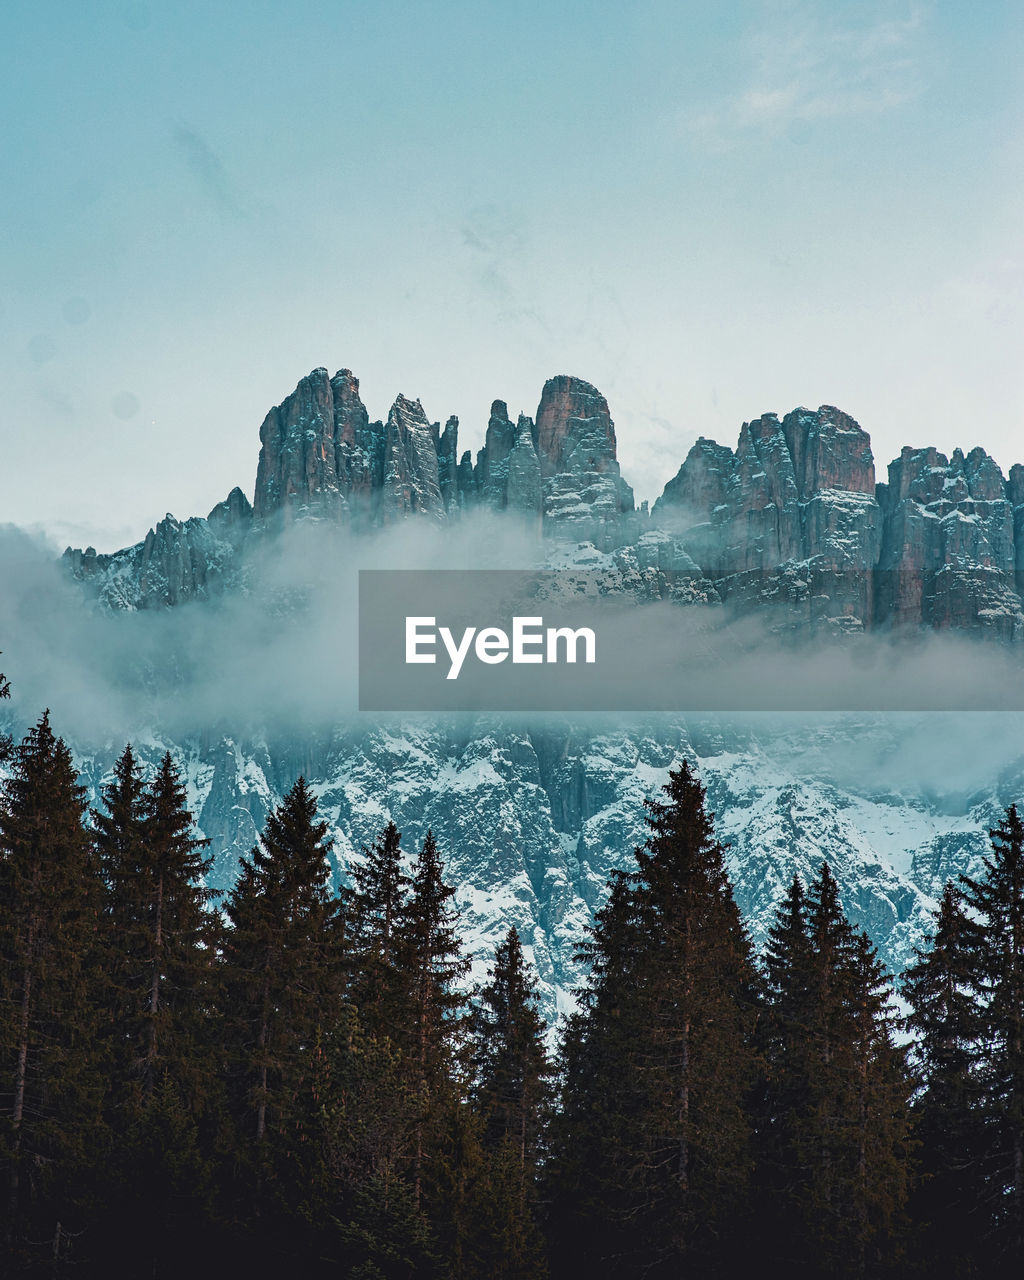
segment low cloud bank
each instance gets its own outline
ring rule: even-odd
[[[79,745],[117,743],[155,729],[170,737],[200,731],[241,735],[327,729],[347,722],[371,726],[377,718],[358,714],[358,570],[362,568],[473,569],[521,568],[537,560],[537,542],[507,519],[481,515],[452,530],[407,523],[370,537],[354,538],[326,525],[305,524],[268,543],[248,564],[246,591],[162,611],[110,614],[89,603],[63,570],[54,548],[10,526],[0,530],[0,666],[11,680],[15,726],[30,723],[48,706],[57,730]],[[992,642],[953,634],[927,635],[903,644],[882,636],[858,637],[851,643],[794,646],[757,617],[731,622],[725,610],[658,604],[621,610],[603,642],[619,649],[621,688],[610,690],[627,709],[636,693],[636,709],[648,723],[655,709],[694,720],[723,710],[722,722],[775,739],[802,771],[833,774],[838,782],[876,778],[880,786],[936,784],[961,791],[991,779],[1024,748],[1024,678],[1019,654]],[[658,668],[678,668],[694,693],[693,704],[658,697]],[[839,720],[847,724],[842,751],[827,728]],[[622,711],[605,717],[619,725],[642,718]],[[821,713],[828,707],[847,708],[854,716]],[[523,712],[526,723],[540,723],[545,715]],[[874,729],[858,739],[858,721]]]

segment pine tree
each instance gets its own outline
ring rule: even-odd
[[[478,1236],[489,1276],[528,1278],[544,1273],[542,1239],[537,1219],[536,1182],[541,1127],[549,1097],[549,1065],[544,1041],[545,1025],[537,1010],[537,995],[516,929],[512,926],[499,946],[475,1015],[474,1101],[481,1118],[485,1165],[482,1194],[478,1201]]]
[[[749,945],[725,870],[723,847],[715,838],[703,788],[685,763],[670,775],[665,802],[647,801],[650,837],[636,853],[637,872],[614,880],[608,904],[596,920],[590,952],[595,965],[580,1017],[571,1023],[563,1057],[562,1115],[555,1131],[553,1218],[565,1218],[570,1229],[562,1244],[562,1269],[572,1271],[583,1253],[585,1267],[602,1275],[674,1274],[685,1261],[710,1276],[736,1265],[730,1251],[747,1191],[750,1166],[750,1137],[746,1103],[753,1079],[754,974]]]
[[[641,1164],[625,1158],[640,1148],[641,1123],[647,1109],[646,1076],[635,1069],[634,1056],[645,1028],[644,1011],[636,996],[643,990],[644,946],[637,923],[635,894],[628,873],[613,871],[608,896],[576,958],[590,967],[588,986],[575,991],[581,1009],[566,1020],[559,1051],[559,1097],[551,1128],[551,1158],[545,1171],[545,1197],[550,1203],[550,1248],[554,1275],[572,1277],[576,1264],[598,1276],[614,1276],[639,1228],[631,1229],[646,1208]]]
[[[805,902],[799,881],[795,881],[771,931],[766,958],[767,981],[765,1114],[761,1125],[759,1186],[778,1258],[793,1275],[873,1276],[893,1262],[907,1192],[910,1084],[903,1053],[894,1042],[895,1015],[891,1007],[888,979],[866,934],[852,928],[841,907],[838,885],[825,863]]]
[[[19,1237],[49,1238],[59,1222],[65,1230],[84,1227],[81,1202],[88,1191],[75,1183],[95,1151],[103,1149],[102,1105],[105,1071],[98,1025],[100,975],[97,943],[103,888],[91,840],[83,824],[85,803],[68,747],[52,733],[47,712],[14,751],[13,771],[0,796],[0,1055],[2,1119],[0,1123],[0,1155],[6,1174],[5,1233],[9,1246]]]
[[[922,1229],[923,1262],[935,1275],[972,1276],[983,1249],[979,1211],[983,1142],[977,1052],[981,1039],[982,1013],[976,995],[972,957],[966,943],[972,932],[958,888],[947,882],[935,919],[935,928],[927,946],[915,950],[916,960],[904,973],[903,992],[911,1008],[906,1023],[915,1034],[912,1053],[921,1088],[913,1106],[921,1176],[912,1196],[912,1216]]]
[[[893,1005],[891,980],[866,932],[856,930],[852,968],[852,1014],[856,1110],[854,1129],[856,1164],[853,1182],[853,1211],[850,1215],[856,1250],[856,1273],[860,1278],[898,1270],[903,1261],[903,1244],[907,1231],[906,1207],[910,1183],[912,1142],[909,1102],[913,1084],[907,1065],[907,1050],[894,1040],[899,1020]]]
[[[452,904],[456,890],[443,880],[444,868],[432,834],[429,829],[413,870],[410,893],[398,919],[396,959],[403,985],[407,988],[410,1007],[405,1027],[396,1027],[394,1038],[417,1069],[428,1090],[440,1086],[453,1075],[463,1046],[467,1022],[465,996],[458,986],[469,972],[470,962],[463,956],[457,926],[458,913]]]
[[[432,833],[428,830],[413,872],[410,895],[397,919],[395,1007],[407,1006],[402,1019],[390,1032],[406,1058],[413,1086],[422,1098],[422,1114],[416,1126],[416,1142],[412,1171],[413,1200],[420,1206],[425,1180],[430,1198],[431,1165],[438,1157],[435,1146],[461,1090],[456,1075],[466,1033],[466,998],[457,986],[470,970],[456,928],[457,914],[453,907],[454,888],[444,883],[444,868]]]
[[[960,883],[968,917],[965,939],[973,991],[980,1007],[981,1025],[975,1048],[977,1079],[982,1093],[978,1112],[985,1129],[982,1211],[987,1217],[991,1244],[990,1265],[1011,1274],[1024,1263],[1024,823],[1015,805],[1011,805],[996,828],[990,831],[992,854],[984,860],[985,875],[977,880],[963,876]]]
[[[389,822],[373,845],[363,850],[363,860],[352,868],[353,887],[347,896],[348,936],[353,958],[353,976],[348,995],[359,1010],[363,1027],[372,1034],[385,1034],[394,1039],[400,1035],[408,1009],[399,971],[401,939],[400,934],[410,881],[402,868],[401,834],[393,822]]]
[[[490,982],[483,988],[475,1019],[475,1101],[485,1121],[485,1142],[490,1148],[509,1141],[517,1153],[520,1165],[525,1169],[535,1167],[543,1109],[548,1098],[550,1069],[545,1044],[546,1025],[537,1011],[537,995],[516,929],[511,926],[504,940],[496,949],[494,965],[488,972]]]
[[[294,1146],[312,1084],[320,1068],[318,1052],[323,1033],[339,1016],[341,983],[336,903],[330,898],[328,856],[332,847],[325,823],[316,819],[316,800],[301,776],[277,809],[269,814],[258,846],[241,862],[240,875],[226,906],[231,927],[224,942],[223,1016],[228,1028],[232,1095],[238,1157],[252,1172],[259,1210],[272,1182],[279,1191],[295,1152]]]
[[[150,1100],[160,1078],[168,1072],[178,1086],[194,1082],[196,1048],[215,940],[215,920],[207,907],[212,894],[203,883],[212,861],[201,852],[209,843],[194,836],[183,785],[170,755],[166,753],[150,786],[145,789],[130,744],[115,765],[113,782],[103,790],[104,811],[94,811],[97,846],[108,887],[108,910],[114,954],[113,970],[118,1027],[126,1058],[120,1071],[124,1092],[119,1103],[132,1115]]]
[[[213,895],[203,882],[213,860],[202,853],[210,842],[195,836],[184,788],[170,755],[166,753],[145,796],[145,854],[139,896],[147,937],[145,968],[148,977],[141,1080],[143,1097],[149,1099],[162,1072],[172,1063],[177,1080],[187,1080],[195,1048],[206,982],[212,959],[216,930],[207,906]]]
[[[760,1209],[758,1229],[775,1260],[794,1266],[799,1261],[804,1233],[803,1215],[810,1200],[813,1175],[804,1157],[808,1129],[810,1093],[818,1063],[815,1042],[811,1031],[816,1018],[812,995],[814,956],[808,929],[806,897],[801,880],[795,875],[768,937],[764,955],[766,1008],[760,1023],[765,1079],[759,1108],[756,1203]]]
[[[107,884],[106,949],[113,1055],[108,1112],[118,1145],[109,1167],[123,1224],[107,1233],[119,1240],[123,1256],[160,1258],[201,1215],[197,1196],[206,1181],[200,1147],[200,1130],[214,1128],[217,1059],[209,1030],[217,923],[207,906],[212,895],[202,882],[212,862],[201,852],[209,842],[196,838],[183,787],[171,756],[166,753],[148,789],[129,744],[115,765],[113,781],[103,790],[103,809],[93,812],[96,845]],[[165,1141],[170,1130],[189,1142],[188,1149],[169,1150]]]

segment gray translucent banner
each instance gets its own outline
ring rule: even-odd
[[[856,601],[866,598],[864,574],[835,576],[835,598],[718,601],[708,596],[706,580],[679,578],[652,591],[643,580],[611,591],[606,574],[579,571],[433,571],[365,570],[359,573],[359,706],[361,711],[556,711],[965,710],[1024,709],[1024,646],[972,632],[903,625],[872,629],[856,611]]]

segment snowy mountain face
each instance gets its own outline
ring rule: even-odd
[[[301,771],[310,781],[335,840],[335,883],[345,881],[352,861],[392,818],[411,852],[432,828],[458,892],[467,948],[474,954],[474,979],[482,978],[497,942],[514,923],[537,965],[548,1019],[572,1007],[571,990],[584,976],[573,955],[614,867],[629,866],[633,848],[645,838],[643,802],[666,781],[669,769],[685,757],[701,771],[720,838],[729,843],[728,864],[738,899],[756,943],[762,943],[778,902],[796,871],[809,881],[826,858],[841,884],[847,911],[869,932],[892,971],[900,971],[923,936],[946,878],[979,866],[987,831],[1007,803],[1020,796],[1024,758],[969,793],[937,790],[901,767],[900,752],[913,751],[941,725],[956,759],[957,717],[911,719],[841,717],[777,725],[660,718],[614,726],[552,721],[539,729],[492,718],[445,723],[409,722],[270,741],[194,737],[139,742],[139,753],[151,766],[170,748],[185,767],[191,804],[215,858],[211,881],[218,889],[231,886],[239,857],[250,849],[266,816]],[[79,753],[90,794],[96,797],[117,752]]]
[[[513,922],[538,968],[547,1017],[567,1011],[583,974],[574,956],[613,868],[626,866],[645,836],[643,805],[683,757],[699,767],[741,905],[758,944],[794,871],[810,879],[826,858],[838,878],[849,915],[867,929],[890,968],[900,971],[922,938],[945,879],[977,866],[987,835],[1005,804],[1024,798],[1024,757],[1018,759],[1016,718],[993,716],[648,717],[608,721],[550,716],[530,723],[494,716],[376,720],[341,714],[318,723],[244,729],[219,715],[188,729],[147,722],[141,712],[133,743],[150,764],[169,748],[185,768],[194,813],[215,857],[212,883],[226,889],[266,818],[300,772],[311,782],[334,836],[337,882],[390,818],[410,852],[432,828],[458,893],[476,980],[483,977],[495,944]],[[611,589],[715,607],[726,601],[752,611],[784,601],[794,624],[861,633],[895,625],[986,634],[1014,647],[1024,636],[1024,467],[1006,477],[980,448],[948,459],[932,450],[906,450],[877,485],[868,435],[850,417],[829,406],[744,423],[736,450],[699,439],[651,512],[637,509],[617,464],[614,428],[604,396],[580,379],[560,377],[546,383],[536,416],[511,421],[504,402],[495,401],[478,458],[458,453],[458,422],[431,423],[419,402],[399,396],[384,423],[370,421],[352,373],[318,369],[265,418],[253,504],[237,489],[205,519],[163,520],[138,545],[110,555],[68,549],[63,562],[91,607],[118,616],[175,608],[206,610],[251,590],[253,557],[297,524],[344,528],[357,537],[400,525],[454,531],[476,510],[502,514],[540,537],[540,560],[566,575],[606,573]],[[82,739],[77,752],[94,803],[122,742],[97,747]]]

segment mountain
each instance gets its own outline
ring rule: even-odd
[[[366,728],[348,725],[326,733],[253,738],[215,734],[146,738],[135,743],[139,756],[153,766],[167,748],[185,765],[191,804],[216,860],[210,882],[224,889],[232,883],[239,856],[250,849],[263,822],[300,772],[309,780],[336,841],[335,882],[344,880],[351,860],[393,818],[411,851],[432,828],[455,885],[478,980],[510,923],[515,924],[537,964],[548,1018],[572,1006],[569,993],[583,975],[572,956],[613,868],[629,864],[631,850],[646,837],[642,803],[666,781],[669,769],[685,757],[701,771],[719,835],[730,843],[728,862],[738,901],[759,944],[765,937],[774,909],[795,871],[809,880],[826,858],[840,882],[847,911],[869,931],[891,969],[900,971],[919,942],[946,878],[979,866],[988,827],[1024,789],[1024,757],[965,789],[959,780],[932,782],[902,771],[900,757],[937,733],[953,736],[963,731],[962,717],[845,717],[747,722],[665,717],[602,726],[554,719],[534,728],[493,717],[431,723],[423,718]],[[116,751],[112,747],[77,753],[92,798],[108,779]]]
[[[179,522],[168,514],[139,545],[108,555],[68,548],[64,557],[73,576],[111,609],[152,609],[210,597],[243,583],[247,549],[297,521],[320,520],[360,533],[416,517],[444,527],[471,510],[513,511],[552,540],[591,545],[603,552],[635,546],[643,561],[671,574],[687,573],[714,583],[715,598],[749,610],[782,603],[800,620],[846,631],[897,626],[977,630],[1014,644],[1024,638],[1024,466],[1015,465],[1007,479],[981,447],[947,457],[932,448],[906,449],[888,466],[888,483],[877,483],[869,436],[851,417],[829,405],[744,422],[735,450],[700,437],[650,512],[636,508],[632,491],[619,472],[614,426],[606,399],[588,382],[562,375],[545,383],[535,419],[510,420],[505,402],[494,400],[481,451],[458,455],[458,418],[431,423],[419,401],[398,395],[385,422],[371,422],[352,371],[318,368],[265,417],[252,506],[237,488],[205,518]]]
[[[744,423],[735,449],[699,438],[651,511],[637,506],[619,468],[614,425],[604,396],[583,380],[562,375],[545,383],[536,415],[511,421],[505,402],[494,400],[480,452],[459,454],[457,418],[432,423],[419,401],[397,396],[385,422],[370,420],[351,371],[314,370],[264,421],[253,501],[237,488],[205,518],[161,520],[140,544],[112,554],[67,549],[63,565],[89,602],[109,615],[206,608],[251,592],[258,553],[295,528],[343,530],[356,539],[400,525],[454,531],[475,512],[491,512],[536,536],[539,560],[565,573],[608,571],[612,586],[748,612],[782,607],[788,625],[842,634],[895,628],[963,631],[1015,645],[1024,638],[1024,467],[1005,477],[981,448],[946,457],[933,449],[905,449],[878,484],[868,435],[852,418],[830,405]],[[140,721],[135,745],[151,764],[168,748],[184,763],[194,812],[216,858],[211,882],[225,889],[265,818],[301,771],[311,783],[336,839],[337,880],[389,819],[395,819],[410,850],[432,828],[458,890],[479,978],[501,933],[514,922],[537,963],[548,1017],[567,1009],[581,974],[573,954],[613,868],[628,864],[632,848],[644,839],[643,804],[684,756],[699,768],[729,854],[738,900],[759,941],[794,870],[810,879],[824,857],[833,865],[851,915],[868,929],[890,967],[899,971],[920,941],[945,878],[976,866],[999,810],[1024,792],[1024,756],[972,751],[971,742],[993,736],[964,717],[703,717],[665,715],[597,722],[594,717],[396,719],[252,728],[216,720],[176,729]],[[95,800],[120,744],[78,742],[76,752]],[[950,747],[941,765],[913,764],[939,740]]]

